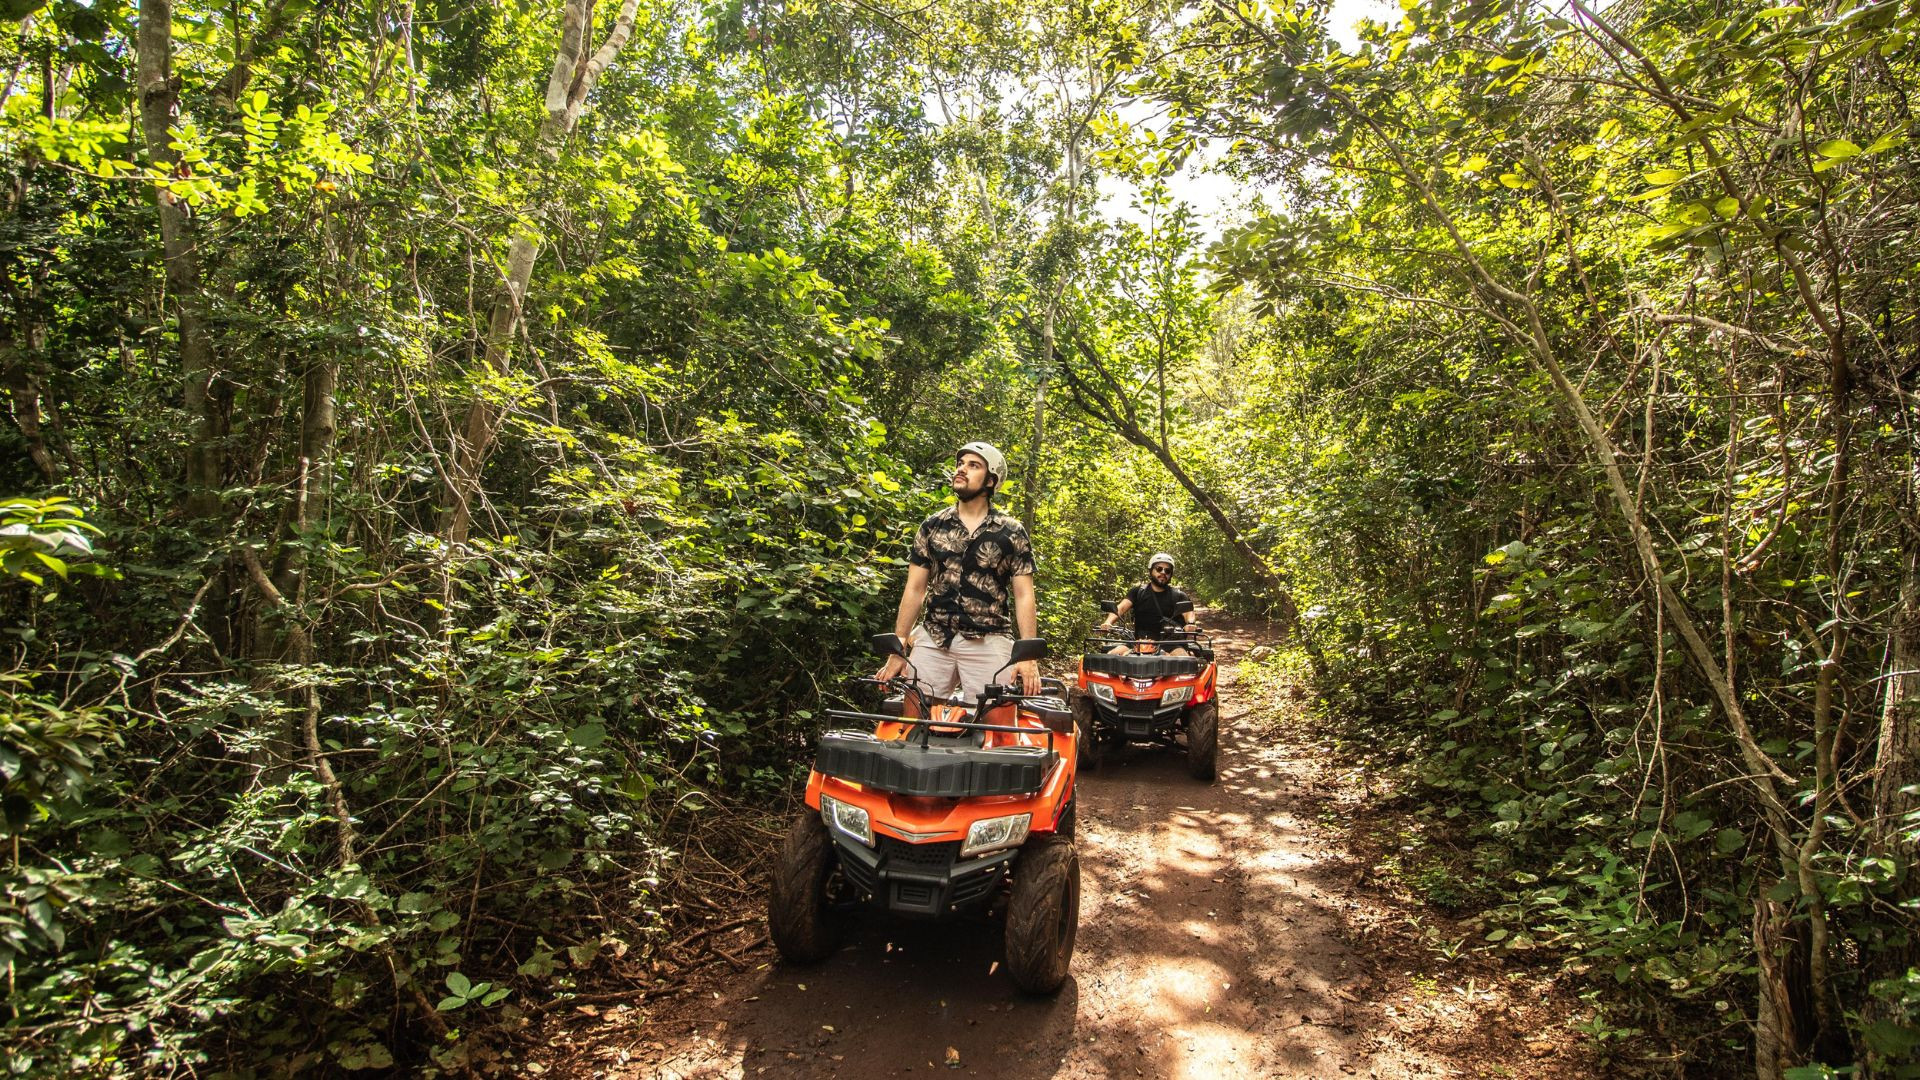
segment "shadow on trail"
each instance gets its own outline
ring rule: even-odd
[[[983,918],[938,925],[872,917],[853,930],[840,950],[818,965],[794,966],[777,962],[734,985],[731,997],[712,1001],[703,1018],[681,1018],[701,1034],[699,1044],[657,1063],[655,1075],[667,1078],[734,1076],[881,1076],[934,1068],[949,1071],[949,1049],[957,1056],[957,1072],[996,1077],[1033,1078],[1058,1076],[1063,1050],[1072,1044],[1080,997],[1074,979],[1049,999],[1020,994],[1005,975],[1000,925]]]

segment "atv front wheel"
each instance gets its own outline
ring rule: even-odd
[[[1088,696],[1082,695],[1074,699],[1072,707],[1075,728],[1077,765],[1082,770],[1093,771],[1098,769],[1101,755],[1095,725],[1094,707]]]
[[[1018,855],[1013,868],[1013,885],[1008,907],[1005,944],[1008,970],[1015,985],[1025,993],[1052,994],[1065,982],[1076,936],[1080,895],[1080,873],[1074,844],[1062,836],[1054,835],[1031,840]]]
[[[820,815],[804,809],[792,822],[774,868],[767,917],[771,939],[783,958],[794,963],[813,963],[826,958],[837,945],[841,927],[830,905],[830,882],[837,868],[837,856]]]
[[[1210,701],[1192,709],[1188,714],[1187,727],[1187,757],[1189,772],[1196,779],[1209,782],[1214,780],[1216,773],[1218,726],[1217,702]]]

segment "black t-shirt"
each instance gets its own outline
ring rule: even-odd
[[[1127,598],[1131,603],[1137,638],[1152,640],[1163,637],[1168,629],[1184,625],[1184,617],[1177,610],[1178,603],[1190,599],[1181,589],[1170,587],[1164,591],[1157,592],[1146,582],[1130,588]]]

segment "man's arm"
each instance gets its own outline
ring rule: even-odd
[[[1019,574],[1012,579],[1012,592],[1016,625],[1020,638],[1037,638],[1037,602],[1032,576],[1028,574]],[[1040,691],[1040,675],[1036,661],[1028,660],[1015,666],[1015,676],[1021,685],[1021,693],[1035,694]]]
[[[1121,600],[1117,606],[1115,612],[1111,614],[1103,621],[1102,626],[1110,627],[1114,625],[1131,611],[1133,606],[1130,596]]]
[[[924,604],[930,572],[929,568],[913,564],[909,570],[897,613],[894,631],[904,642],[911,633]]]
[[[897,612],[894,633],[910,647],[912,631],[924,603],[930,571],[926,566],[910,565],[906,582]],[[890,656],[876,677],[883,679],[890,679],[903,672],[907,665],[906,658],[896,655]]]
[[[1032,575],[1016,575],[1012,580],[1012,591],[1014,603],[1016,625],[1020,637],[1027,638],[1037,637],[1037,604]]]

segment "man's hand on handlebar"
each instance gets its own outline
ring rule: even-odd
[[[1021,693],[1025,695],[1035,695],[1041,692],[1040,675],[1036,661],[1028,660],[1015,665],[1014,674]]]
[[[895,654],[889,656],[886,662],[876,675],[875,678],[882,682],[887,682],[903,674],[909,665],[905,657]]]

